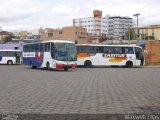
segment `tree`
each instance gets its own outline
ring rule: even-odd
[[[11,42],[12,40],[13,37],[14,39],[14,35],[9,35],[5,37],[4,36],[3,43]]]
[[[148,38],[153,40],[154,39],[156,38],[153,36],[148,36]]]
[[[134,30],[135,29],[129,29],[127,33],[127,37],[129,41],[129,39],[132,40],[136,39],[136,34]]]
[[[100,43],[101,42],[105,42],[104,41],[108,40],[108,37],[104,36],[106,37],[102,36],[99,38]]]

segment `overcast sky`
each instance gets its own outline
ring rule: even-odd
[[[139,24],[144,25],[152,25],[159,24],[160,26],[160,16],[159,12],[160,4],[160,0],[0,0],[0,27],[1,25],[3,30],[12,31],[29,30],[36,29],[41,27],[46,28],[46,27],[55,28],[60,28],[66,26],[71,26],[72,24],[72,20],[75,18],[93,17],[93,10],[97,9],[102,11],[103,16],[107,15],[108,14],[112,16],[125,16],[132,17],[135,22],[136,22],[136,17],[133,16],[133,14],[138,13],[140,13],[139,20]]]

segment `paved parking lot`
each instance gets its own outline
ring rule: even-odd
[[[12,65],[14,66],[0,65],[0,113],[7,113],[24,114],[28,113],[37,114],[54,114],[58,113],[65,114],[71,113],[92,114],[113,114],[136,113],[160,113],[160,67],[152,68],[108,68],[79,68],[75,70],[69,70],[68,72],[60,71],[51,71],[36,69],[31,69],[27,66],[19,65],[18,66]]]

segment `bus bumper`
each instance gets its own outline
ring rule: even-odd
[[[77,68],[77,64],[65,64],[57,63],[56,65],[56,69],[60,69],[69,68],[76,69]]]

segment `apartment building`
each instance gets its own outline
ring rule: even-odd
[[[118,40],[124,40],[128,39],[128,34],[126,33],[130,30],[129,29],[133,27],[133,22],[132,18],[127,17],[113,16],[114,17],[109,17],[109,32],[108,34],[110,38]]]
[[[109,39],[118,39],[116,40],[128,39],[127,33],[129,29],[133,27],[133,22],[132,18],[127,17],[113,16],[106,15],[105,17],[102,17],[102,11],[96,10],[94,10],[93,13],[93,17],[83,18],[73,19],[73,26],[81,26],[87,29],[87,32],[91,34],[90,38],[95,38],[99,39],[100,38],[107,37]]]
[[[158,40],[160,40],[160,25],[153,25],[149,26],[139,27],[140,39],[147,40],[153,39]]]
[[[67,40],[72,41],[76,43],[83,44],[88,43],[88,36],[87,29],[82,27],[72,26],[67,26],[69,27],[64,27],[61,29],[45,28],[47,29],[39,29],[40,37],[41,35],[40,39],[43,41],[52,40]]]
[[[107,36],[108,34],[108,18],[106,17],[102,17],[102,11],[98,10],[94,10],[93,13],[93,17],[83,18],[81,18],[73,19],[73,26],[80,26],[86,28],[88,33],[89,33],[93,36]]]

